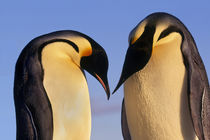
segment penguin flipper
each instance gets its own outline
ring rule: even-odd
[[[185,34],[186,39],[185,40],[182,45],[182,49],[185,67],[186,67],[188,74],[188,93],[189,103],[192,121],[194,128],[196,134],[199,139],[200,140],[206,140],[210,139],[210,96],[208,79],[204,64],[203,63],[198,51],[195,43],[191,35],[189,34]]]
[[[121,122],[122,132],[124,140],[131,140],[131,138],[128,126],[127,121],[126,113],[124,99],[123,99],[122,103],[121,118]]]
[[[16,139],[19,140],[36,140],[37,138],[37,134],[35,126],[33,122],[33,119],[31,113],[26,104],[20,103],[16,109],[16,113],[18,117],[17,118],[17,130]]]
[[[46,139],[52,139],[53,133],[53,122],[51,105],[49,101],[45,90],[43,86],[41,74],[42,74],[41,68],[39,65],[41,64],[34,58],[39,58],[36,56],[36,57],[32,55],[27,56],[26,54],[32,50],[25,47],[18,60],[16,64],[15,76],[14,87],[14,97],[16,114],[17,126],[17,140],[22,140],[27,139],[31,140]],[[37,54],[35,52],[34,55],[36,55]],[[26,134],[21,134],[23,133],[28,133]]]

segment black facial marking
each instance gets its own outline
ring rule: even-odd
[[[153,25],[147,25],[143,33],[137,41],[136,39],[136,42],[130,46],[129,47],[127,51],[125,60],[120,80],[119,80],[118,84],[113,93],[123,84],[123,82],[133,74],[138,71],[145,67],[151,56],[152,50],[153,41],[153,37],[155,32],[155,26]]]
[[[153,40],[153,36],[155,32],[155,27],[153,26],[146,26],[144,31],[140,38],[131,46],[128,48],[124,65],[124,68],[128,73],[126,77],[126,79],[134,73],[138,71],[144,67],[147,63],[151,55],[152,49]]]
[[[72,46],[75,50],[76,51],[79,53],[79,49],[77,45],[73,42],[69,40],[63,39],[55,39],[48,41],[42,44],[41,46],[43,46],[43,47],[49,44],[56,42],[64,42]]]
[[[159,37],[157,41],[158,41],[163,38],[169,35],[170,33],[174,32],[181,33],[179,34],[183,37],[184,36],[180,29],[178,29],[178,28],[174,26],[171,26],[169,27],[162,32]]]

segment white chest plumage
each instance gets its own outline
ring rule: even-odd
[[[54,131],[53,132],[53,140],[90,140],[91,122],[91,112],[90,105],[88,88],[86,80],[82,72],[78,66],[71,59],[70,54],[63,52],[67,52],[65,46],[61,43],[55,43],[50,46],[45,47],[42,52],[42,63],[44,71],[44,79],[43,83],[48,97],[52,106]],[[69,50],[72,47],[67,46]],[[70,50],[69,52],[74,52],[74,50]]]
[[[140,71],[134,74],[128,79],[126,81],[124,85],[124,92],[126,112],[128,122],[128,126],[131,134],[132,140],[140,140],[138,139],[147,140],[192,140],[196,139],[192,125],[192,121],[191,121],[188,102],[187,95],[187,73],[183,61],[182,54],[180,48],[181,36],[174,34],[172,34],[173,41],[169,40],[170,41],[158,45],[153,48],[152,56],[146,66]]]

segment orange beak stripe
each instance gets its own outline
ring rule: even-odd
[[[107,91],[107,89],[104,83],[100,77],[95,73],[96,76],[99,81],[102,85],[105,90]]]

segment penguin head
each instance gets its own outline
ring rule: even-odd
[[[128,42],[129,40],[129,46],[126,55],[121,75],[120,79],[113,93],[115,93],[120,86],[131,76],[135,73],[139,71],[144,68],[150,59],[153,53],[155,53],[155,49],[158,49],[158,47],[165,43],[169,42],[174,39],[172,38],[177,35],[181,35],[181,36],[183,40],[183,33],[182,33],[180,28],[178,28],[177,24],[181,24],[181,23],[178,19],[173,16],[166,13],[154,13],[148,16],[143,20],[130,32]]]
[[[45,36],[39,37],[41,38],[37,40],[51,40],[44,43],[41,48],[45,47],[44,47],[48,45],[52,46],[50,48],[56,47],[58,48],[53,50],[55,51],[49,53],[50,57],[54,57],[56,55],[60,57],[64,57],[69,59],[70,58],[72,62],[82,70],[86,70],[88,72],[98,80],[101,84],[105,90],[108,98],[109,100],[110,95],[110,91],[107,77],[108,67],[108,59],[105,51],[98,43],[88,36],[79,32],[70,30],[67,31],[59,31],[51,33]]]
[[[90,44],[90,47],[86,47],[81,54],[80,64],[81,68],[87,71],[88,72],[98,80],[101,84],[106,92],[108,100],[110,96],[110,91],[108,83],[107,75],[108,67],[108,59],[105,50],[96,42],[92,39],[86,36]]]

